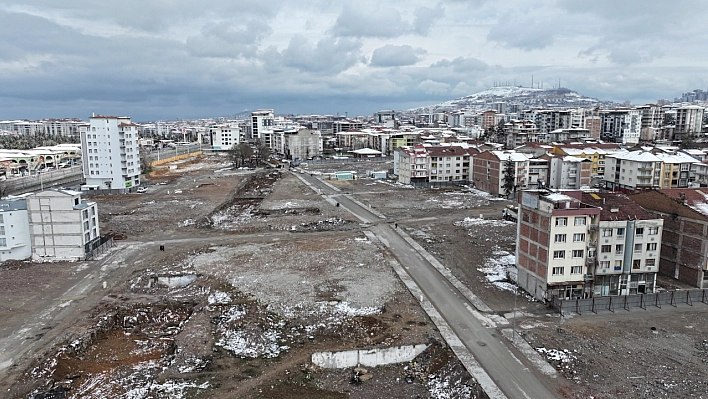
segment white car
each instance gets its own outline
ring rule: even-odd
[[[140,186],[142,187],[138,187],[136,191],[138,192],[136,193],[144,193],[148,191],[148,188],[146,187]]]

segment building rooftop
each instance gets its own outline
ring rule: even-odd
[[[653,215],[625,195],[620,193],[583,193],[582,198],[582,202],[597,207],[601,209],[600,216],[600,220],[640,220],[657,219]]]

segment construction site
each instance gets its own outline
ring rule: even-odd
[[[386,163],[313,164],[291,170],[276,168],[249,170],[234,169],[225,155],[204,155],[158,167],[140,180],[149,187],[145,193],[91,196],[98,203],[101,233],[113,237],[115,246],[94,260],[82,262],[6,262],[0,266],[0,368],[0,389],[7,398],[474,398],[503,397],[486,391],[464,358],[460,358],[420,295],[401,278],[402,262],[373,230],[376,226],[362,220],[305,180],[344,171],[360,178],[352,180],[327,180],[327,184],[383,218],[382,223],[415,242],[421,255],[433,257],[480,302],[472,304],[518,359],[558,398],[706,398],[708,390],[708,307],[704,304],[606,314],[561,315],[517,290],[514,284],[516,224],[505,215],[514,204],[467,187],[416,189],[385,179],[366,178],[372,170],[391,169]],[[659,282],[667,288],[686,288],[669,279]]]

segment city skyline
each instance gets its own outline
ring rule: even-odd
[[[546,89],[558,84],[590,97],[621,102],[628,100],[638,104],[674,97],[685,91],[708,86],[702,43],[706,35],[700,24],[706,12],[698,1],[679,1],[670,3],[557,1],[552,3],[514,2],[514,8],[488,1],[394,2],[260,2],[252,1],[213,1],[197,4],[185,1],[165,3],[129,1],[99,5],[93,2],[55,1],[48,5],[41,1],[5,2],[0,8],[3,58],[0,62],[1,108],[0,119],[60,117],[87,118],[91,113],[128,115],[137,120],[194,118],[236,114],[248,109],[273,108],[278,113],[303,113],[367,115],[382,109],[405,109],[440,102],[482,91],[500,82],[526,86],[543,81]]]

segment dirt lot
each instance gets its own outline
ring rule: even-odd
[[[54,346],[44,348],[10,386],[10,397],[129,398],[254,398],[353,398],[472,397],[479,388],[445,344],[414,298],[405,289],[389,265],[390,254],[380,243],[370,241],[352,216],[336,208],[306,187],[296,176],[276,170],[232,171],[218,157],[178,164],[176,169],[164,168],[145,179],[152,184],[146,194],[91,197],[99,203],[101,229],[119,239],[114,250],[96,262],[125,263],[111,258],[134,250],[138,259],[128,263],[124,281],[108,281],[111,287],[96,306],[85,303],[87,311],[69,328],[55,327]],[[369,368],[357,379],[352,369],[322,369],[310,363],[313,352],[390,347],[423,343],[430,346],[412,362]],[[88,269],[97,263],[63,264],[11,264],[1,274],[21,281],[31,275],[37,288]],[[24,302],[38,299],[25,292]],[[13,314],[13,308],[4,307],[3,314]]]
[[[8,264],[1,270],[0,332],[9,333],[23,326],[22,320],[42,313],[44,305],[76,307],[76,320],[70,328],[52,324],[46,337],[27,337],[28,342],[50,342],[11,368],[15,377],[8,386],[10,397],[37,397],[101,398],[110,397],[141,398],[452,398],[475,397],[478,387],[440,337],[431,322],[388,265],[392,257],[380,243],[369,241],[357,219],[315,194],[294,175],[283,170],[233,171],[223,157],[207,157],[162,168],[148,177],[150,188],[146,194],[93,197],[99,204],[102,231],[121,239],[113,251],[97,261],[68,264]],[[697,303],[692,309],[641,311],[623,314],[559,318],[543,305],[520,294],[516,299],[508,273],[514,262],[515,224],[499,220],[506,202],[475,190],[417,190],[387,181],[364,179],[331,183],[394,221],[446,266],[499,315],[509,316],[516,300],[523,313],[517,322],[523,336],[560,371],[557,389],[565,398],[706,397],[707,351],[705,336],[708,307]],[[358,379],[353,369],[321,369],[309,360],[313,352],[386,347],[422,343],[431,345],[415,361],[360,370]],[[93,271],[122,269],[92,303],[90,297],[59,303],[55,298]],[[308,165],[310,172],[383,170],[391,166],[385,164]]]

